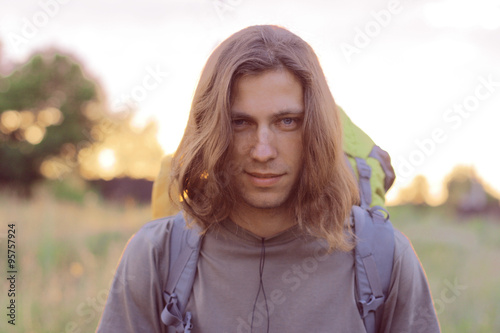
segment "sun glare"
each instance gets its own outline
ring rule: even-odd
[[[103,169],[108,170],[112,169],[115,165],[116,161],[115,153],[114,150],[110,149],[104,149],[99,153],[98,158],[99,164]]]

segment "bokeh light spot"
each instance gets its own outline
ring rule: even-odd
[[[80,262],[72,262],[70,268],[70,274],[73,276],[78,278],[79,277],[83,275],[84,271],[84,269]]]
[[[56,108],[52,107],[50,107],[40,111],[37,116],[37,121],[41,126],[45,126],[45,127],[53,125],[60,124],[62,121],[62,114],[60,110]]]
[[[21,123],[21,118],[19,112],[13,110],[9,110],[4,112],[1,114],[1,120],[2,126],[5,130],[6,134],[7,134],[18,129]]]
[[[24,134],[27,141],[32,144],[35,145],[41,142],[45,134],[45,128],[40,127],[37,125],[31,125],[26,129]]]

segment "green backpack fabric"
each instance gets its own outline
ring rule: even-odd
[[[343,128],[343,148],[350,165],[358,180],[360,189],[361,202],[361,206],[366,207],[373,207],[378,206],[385,207],[385,195],[387,191],[392,185],[395,179],[395,174],[391,164],[389,154],[376,145],[370,137],[351,121],[342,108],[338,106]]]

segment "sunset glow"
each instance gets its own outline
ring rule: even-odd
[[[427,177],[432,202],[443,201],[445,176],[457,165],[471,165],[492,190],[500,192],[500,176],[488,150],[487,143],[500,142],[500,81],[498,35],[500,27],[500,6],[497,0],[428,0],[416,2],[400,1],[325,2],[317,0],[292,6],[286,1],[227,1],[223,11],[212,2],[175,1],[159,4],[148,1],[141,5],[132,1],[121,1],[121,11],[111,18],[100,10],[97,1],[64,5],[42,28],[32,22],[33,14],[44,11],[36,0],[29,0],[20,5],[4,5],[0,14],[3,58],[16,62],[25,61],[34,51],[54,47],[78,56],[86,69],[101,85],[108,109],[117,110],[129,107],[137,111],[133,121],[134,125],[143,125],[154,119],[158,124],[157,139],[166,155],[174,152],[184,132],[194,91],[205,62],[215,47],[231,34],[247,26],[257,24],[276,24],[286,27],[310,43],[319,58],[335,100],[359,127],[369,134],[376,143],[391,155],[396,171],[396,182],[387,197],[389,201],[395,200],[400,190],[409,186],[417,174]],[[159,164],[141,163],[121,154],[118,142],[108,142],[101,147],[94,147],[94,153],[103,154],[82,171],[87,176],[97,178],[98,170],[107,170],[105,174],[152,174]],[[34,125],[42,129],[60,121],[55,110],[49,109],[32,118],[22,110],[12,111],[1,118],[0,131],[7,134],[18,128],[20,135],[34,143],[40,138],[42,130],[31,128],[27,137],[25,131]],[[446,138],[425,151],[420,148],[437,129]],[[416,157],[422,156],[408,173],[401,172],[401,161]],[[36,27],[36,35],[23,36],[23,24],[27,20]],[[347,44],[356,51],[347,57],[340,47]],[[474,93],[479,90],[489,96],[476,102]],[[140,148],[133,148],[135,153],[142,153]],[[88,17],[94,18],[89,25]]]

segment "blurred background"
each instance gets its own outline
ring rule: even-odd
[[[260,0],[106,1],[30,0],[11,2],[0,0],[0,217],[0,245],[6,253],[8,224],[16,224],[17,306],[16,327],[0,320],[0,332],[92,332],[96,328],[120,254],[129,237],[153,216],[150,207],[152,183],[159,171],[162,157],[174,153],[184,130],[195,85],[206,59],[217,44],[239,29],[256,24],[277,24],[286,27],[310,43],[318,55],[337,103],[378,145],[389,152],[398,178],[387,196],[392,223],[411,239],[426,271],[443,332],[500,332],[500,209],[499,205],[500,179],[494,145],[500,141],[500,0],[372,1],[268,1]],[[7,305],[8,280],[3,279],[0,299]],[[5,273],[6,255],[0,258]]]

